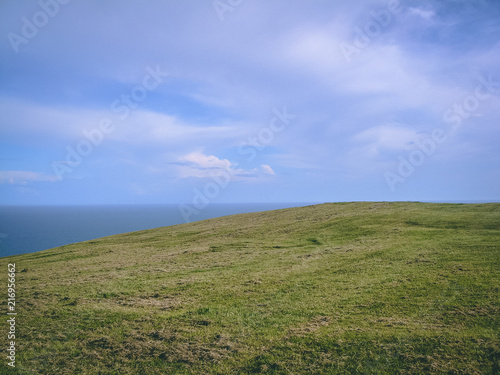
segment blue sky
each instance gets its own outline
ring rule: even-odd
[[[198,210],[210,203],[237,202],[313,202],[367,200],[500,200],[500,1],[429,0],[351,1],[220,0],[146,1],[49,0],[31,1],[3,0],[0,7],[0,204],[72,204],[181,203]]]

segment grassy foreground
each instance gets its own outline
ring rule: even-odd
[[[7,310],[6,281],[8,263],[16,263],[17,283],[16,369],[8,369],[6,357],[7,335],[6,314],[2,320],[0,333],[2,353],[0,374],[373,374],[500,374],[500,204],[463,205],[410,203],[336,203],[259,213],[237,215],[188,224],[118,235],[30,254],[0,258],[2,311]]]

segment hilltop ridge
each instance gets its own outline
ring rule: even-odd
[[[255,373],[277,374],[304,373],[493,373],[500,370],[499,310],[500,280],[500,204],[448,204],[393,202],[356,202],[327,204],[229,216],[192,223],[122,234],[30,254],[0,258],[1,268],[7,270],[7,263],[15,263],[17,271],[19,327],[17,373],[66,374],[78,373],[217,374]]]

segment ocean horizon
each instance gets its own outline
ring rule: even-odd
[[[177,204],[145,204],[143,205],[113,205],[49,206],[0,206],[0,257],[36,252],[70,244],[118,234],[175,225],[187,223]],[[307,202],[305,203],[228,203],[212,204],[201,210],[196,215],[192,215],[190,222],[237,214],[273,210],[319,204],[319,202]],[[484,200],[482,201],[433,201],[428,203],[493,203],[499,200]]]
[[[0,206],[0,257],[36,252],[56,247],[118,234],[187,223],[182,215],[178,204],[146,204],[144,205],[104,205],[60,206]],[[226,203],[224,204],[211,204],[190,217],[190,222],[237,214],[303,206],[316,203]]]

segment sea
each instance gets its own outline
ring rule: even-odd
[[[187,223],[177,204],[173,205],[111,205],[89,206],[0,206],[0,257],[34,252],[83,241],[91,240],[116,234]],[[294,207],[306,206],[314,203],[265,203],[251,204],[211,204],[189,217],[189,222],[236,214],[273,210]]]

